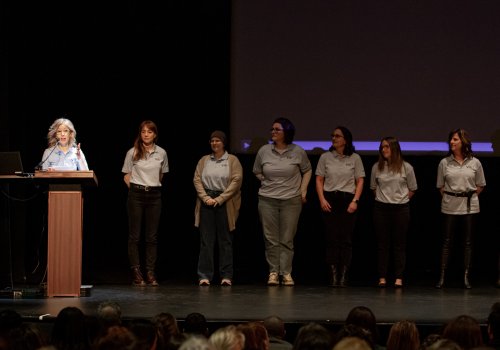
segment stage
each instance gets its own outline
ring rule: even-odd
[[[239,323],[252,320],[260,320],[269,315],[276,314],[285,320],[289,334],[292,339],[299,327],[305,323],[313,321],[323,324],[334,330],[339,328],[352,308],[359,305],[369,306],[376,315],[383,339],[389,328],[395,321],[406,319],[415,321],[423,335],[439,330],[447,321],[461,314],[467,314],[476,318],[484,328],[491,304],[500,300],[500,289],[490,286],[481,286],[468,290],[456,287],[439,290],[432,287],[409,286],[402,289],[367,287],[350,287],[342,289],[316,285],[297,285],[293,287],[268,287],[263,284],[245,284],[223,287],[216,285],[201,287],[192,284],[163,282],[160,287],[136,287],[129,285],[94,285],[89,291],[88,296],[80,297],[34,297],[0,298],[0,309],[11,308],[20,313],[26,321],[41,323],[50,326],[59,311],[66,306],[74,306],[80,308],[86,315],[95,315],[99,302],[110,300],[117,302],[121,305],[123,319],[149,318],[161,312],[169,312],[177,318],[181,327],[183,320],[189,313],[196,312],[204,314],[212,330],[229,323]]]

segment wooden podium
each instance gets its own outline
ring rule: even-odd
[[[83,201],[82,188],[97,186],[97,179],[93,171],[48,171],[46,172],[35,172],[34,178],[41,182],[48,182],[49,186],[48,199],[48,240],[47,263],[47,297],[79,297],[81,289],[82,269],[82,242],[83,220]]]

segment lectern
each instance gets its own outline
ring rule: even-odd
[[[81,289],[82,263],[83,202],[82,190],[86,187],[97,186],[97,179],[93,171],[36,171],[33,177],[40,182],[48,182],[49,186],[48,197],[48,240],[47,263],[47,297],[79,297]]]

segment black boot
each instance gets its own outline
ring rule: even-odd
[[[343,288],[347,287],[348,276],[347,271],[348,273],[348,267],[346,266],[342,266],[341,271],[341,275],[339,283],[339,285],[342,289]]]
[[[469,271],[467,268],[464,273],[464,288],[466,289],[470,289],[472,288],[469,281],[468,277],[469,273]]]
[[[338,287],[339,285],[337,270],[337,266],[335,265],[330,265],[330,284],[328,284],[332,287]]]
[[[439,289],[443,288],[444,284],[445,273],[445,269],[441,269],[440,279],[439,280],[435,286],[435,288]]]
[[[449,249],[451,241],[451,237],[448,231],[447,232],[448,234],[445,235],[443,243],[441,258],[441,263],[440,278],[435,287],[439,289],[443,288],[444,284],[445,272],[447,267],[449,254]]]
[[[470,233],[466,235],[465,241],[464,258],[464,288],[466,289],[470,289],[472,288],[469,281],[469,274],[471,262],[472,250],[472,244],[471,233],[469,232]]]

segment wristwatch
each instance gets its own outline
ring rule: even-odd
[[[351,201],[357,204],[359,201],[358,199],[354,199]]]

